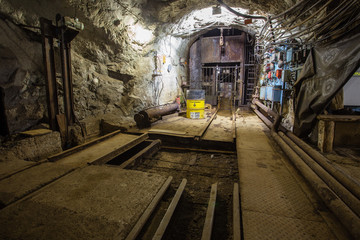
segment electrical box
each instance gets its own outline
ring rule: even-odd
[[[265,100],[266,98],[266,86],[262,86],[261,88],[260,86],[260,98],[261,100]]]
[[[280,102],[281,98],[281,90],[280,86],[274,86],[276,87],[270,86],[268,87],[266,87],[266,100],[272,101],[275,102]]]

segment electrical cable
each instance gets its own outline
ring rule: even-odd
[[[312,0],[305,0],[301,1],[296,4],[292,7],[279,14],[272,17],[272,19],[276,19],[281,17],[296,9],[297,7],[307,3],[311,1]]]
[[[267,17],[262,16],[258,16],[250,15],[241,13],[237,11],[236,11],[222,1],[223,0],[218,0],[219,3],[229,11],[236,15],[244,18],[259,19],[267,21]]]

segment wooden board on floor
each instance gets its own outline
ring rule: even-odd
[[[30,136],[38,136],[48,134],[52,132],[52,130],[48,129],[33,129],[35,130],[31,130],[20,132],[21,135]]]
[[[73,165],[77,167],[83,166],[89,163],[94,164],[103,164],[109,161],[123,153],[131,148],[144,141],[148,138],[148,134],[144,134],[140,136],[120,133],[115,135],[102,141],[67,156],[56,161],[62,164],[68,164]]]

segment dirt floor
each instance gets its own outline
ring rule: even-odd
[[[171,187],[160,204],[156,212],[152,218],[152,222],[148,224],[141,234],[140,239],[151,239],[178,186],[184,177],[188,180],[185,190],[163,239],[175,240],[196,239],[200,239],[203,228],[210,194],[211,184],[218,182],[218,191],[216,204],[215,217],[212,239],[232,239],[232,199],[233,183],[238,182],[238,172],[236,159],[236,155],[213,154],[193,152],[168,151],[162,150],[153,157],[145,160],[143,164],[134,167],[133,169],[163,175],[170,175],[174,177]]]

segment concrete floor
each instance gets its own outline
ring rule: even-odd
[[[0,239],[111,239],[115,237],[121,239],[125,237],[164,182],[167,176],[106,166],[87,166],[93,159],[107,155],[106,151],[114,151],[114,145],[125,145],[138,137],[134,135],[117,137],[92,148],[92,153],[82,154],[80,152],[56,162],[46,162],[32,167],[24,161],[18,164],[18,169],[25,168],[22,172],[0,179],[0,202],[8,206],[0,210]],[[255,114],[243,109],[239,112],[236,122],[236,144],[238,163],[243,227],[244,239],[350,239],[349,235],[318,198],[281,151],[272,141],[268,129]],[[194,137],[210,118],[192,120],[173,114],[154,124],[152,129],[182,136],[188,138]],[[206,135],[206,140],[222,141],[230,143],[232,124],[231,114],[221,112]],[[15,166],[10,166],[8,174],[16,170]],[[6,171],[2,171],[2,175],[6,176]],[[354,166],[350,170],[355,171]]]
[[[116,238],[121,239],[125,238],[167,178],[156,174],[154,174],[120,169],[116,167],[102,166],[89,166],[77,170],[67,175],[23,199],[1,210],[0,215],[0,239],[112,239]]]

